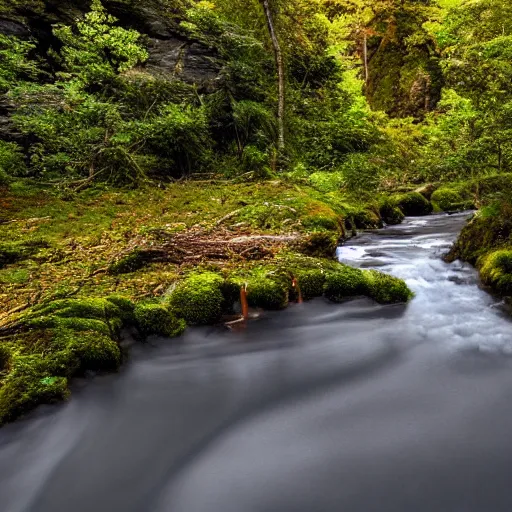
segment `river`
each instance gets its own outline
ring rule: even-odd
[[[407,219],[404,224],[360,235],[338,251],[341,259],[357,266],[380,269],[404,278],[417,295],[408,306],[380,306],[361,298],[339,306],[318,300],[262,317],[241,334],[215,328],[189,330],[180,344],[159,340],[132,348],[132,359],[119,374],[76,383],[72,400],[62,406],[40,408],[33,416],[0,430],[0,508],[2,512],[354,512],[511,512],[512,504],[512,323],[502,304],[479,287],[476,270],[459,262],[447,265],[441,259],[467,219],[467,214]]]

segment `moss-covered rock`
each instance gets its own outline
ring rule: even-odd
[[[512,245],[512,205],[507,201],[499,201],[481,209],[462,230],[456,242],[446,257],[446,261],[453,261],[457,259],[463,260],[475,265],[480,257],[495,249],[505,248]]]
[[[407,303],[413,296],[413,294],[404,281],[398,278],[373,270],[365,271],[365,277],[367,289],[366,293],[372,299],[381,304]]]
[[[405,217],[405,216],[401,209],[390,201],[386,201],[381,204],[379,209],[382,220],[388,225],[397,225],[402,223]]]
[[[289,290],[287,285],[284,285],[282,281],[271,279],[267,277],[256,277],[248,280],[247,285],[247,298],[249,306],[269,310],[278,310],[283,309],[287,306],[289,297]]]
[[[421,194],[417,192],[409,192],[392,198],[393,203],[407,216],[420,216],[429,215],[433,210],[432,204]]]
[[[105,298],[117,307],[119,312],[119,316],[125,324],[129,324],[133,323],[135,319],[134,314],[135,304],[129,298],[119,295],[111,295]]]
[[[330,300],[334,302],[340,302],[349,297],[365,295],[367,291],[365,276],[362,270],[343,265],[338,271],[329,273],[326,277],[324,289],[325,296]]]
[[[495,291],[501,295],[512,296],[512,249],[504,249],[502,250],[494,251],[487,255],[482,259],[480,272],[483,283],[489,286]]]
[[[338,236],[332,233],[326,232],[318,232],[307,236],[298,243],[297,248],[301,253],[312,257],[323,258],[330,258],[334,256],[338,243]]]
[[[221,290],[224,280],[217,274],[210,272],[191,275],[182,282],[178,284],[167,299],[170,310],[179,317],[184,319],[190,325],[204,325],[213,324],[219,321],[221,317],[224,305],[224,298]]]
[[[323,295],[326,278],[326,273],[320,269],[313,269],[309,270],[300,271],[297,275],[298,284],[304,300],[309,300]]]
[[[26,357],[17,359],[16,365],[5,380],[0,388],[0,425],[14,420],[31,410],[38,405],[53,403],[64,400],[69,396],[67,378],[43,374],[33,369],[36,356]]]
[[[163,304],[155,303],[140,303],[135,307],[134,316],[138,327],[141,333],[146,336],[152,334],[169,337],[176,337],[182,334],[186,328],[185,320],[177,318],[174,314],[169,311],[168,307]]]
[[[82,332],[60,329],[56,335],[55,340],[55,344],[61,344],[62,350],[70,352],[80,362],[77,370],[80,374],[87,371],[98,372],[109,372],[116,371],[119,367],[122,361],[121,352],[118,344],[107,335],[102,335],[92,331]]]
[[[444,187],[437,190],[433,193],[431,198],[434,208],[441,211],[450,212],[459,211],[471,208],[473,204],[471,200],[463,197],[460,191],[456,189]]]
[[[352,213],[352,218],[356,229],[380,229],[383,225],[382,220],[378,214],[371,210],[366,209],[364,210],[357,210]]]

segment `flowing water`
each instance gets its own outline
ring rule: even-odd
[[[120,375],[97,378],[74,390],[73,399],[65,406],[42,408],[33,417],[0,430],[0,511],[5,512],[331,512],[492,512],[512,510],[512,322],[500,303],[480,288],[474,269],[458,262],[448,265],[440,259],[464,223],[467,215],[441,216],[407,220],[403,225],[364,234],[339,250],[340,259],[362,267],[378,268],[406,279],[417,296],[408,306],[378,306],[363,298],[338,306],[319,300],[264,317],[239,334],[216,328],[189,331],[181,344],[160,340],[132,348],[132,359]]]

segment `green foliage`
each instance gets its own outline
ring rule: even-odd
[[[135,307],[134,314],[135,320],[141,333],[146,336],[152,334],[168,337],[175,337],[181,335],[184,331],[186,327],[185,321],[176,317],[164,304],[152,303],[140,303]]]
[[[214,324],[220,320],[223,309],[223,305],[224,299],[221,290],[223,280],[218,274],[208,272],[200,274],[193,274],[177,285],[168,297],[167,302],[171,311],[179,317],[184,319],[189,325],[203,325]]]
[[[21,147],[14,143],[6,142],[0,140],[0,186],[7,184],[10,178],[16,176],[21,176],[25,175],[27,170],[24,156]]]
[[[7,265],[26,259],[32,256],[42,248],[48,247],[48,243],[44,240],[40,239],[34,239],[21,242],[0,243],[0,269]]]
[[[30,41],[24,41],[16,37],[0,34],[0,94],[4,94],[12,88],[22,82],[35,80],[40,76],[41,72],[36,62],[30,59],[29,54],[35,49],[36,45]]]

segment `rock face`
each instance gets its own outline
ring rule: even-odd
[[[179,28],[179,21],[183,16],[177,0],[147,0],[143,3],[138,0],[104,0],[103,4],[109,12],[118,18],[121,25],[127,28],[134,28],[146,36],[150,56],[146,66],[149,72],[163,78],[167,77],[178,78],[188,83],[197,85],[199,90],[210,91],[214,89],[223,65],[222,61],[214,50],[196,41],[188,39]],[[18,0],[0,0],[0,34],[17,36],[24,39],[33,38],[38,42],[40,54],[45,55],[48,49],[56,43],[52,33],[52,25],[56,23],[69,23],[88,10],[89,3],[81,0],[31,0],[25,3]],[[9,120],[10,105],[5,98],[0,98],[0,139],[20,141],[20,137]]]

